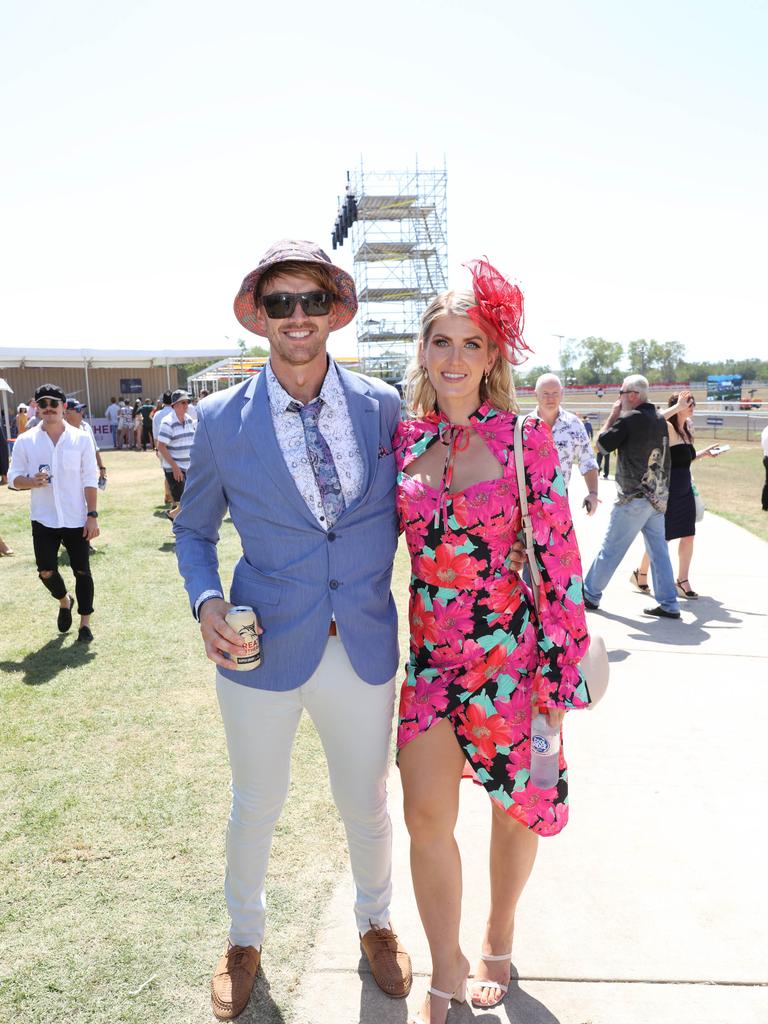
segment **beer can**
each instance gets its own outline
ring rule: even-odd
[[[39,473],[43,473],[47,476],[49,484],[52,480],[52,476],[51,469],[50,465],[46,464],[39,464],[38,471]]]
[[[261,661],[261,655],[260,638],[257,631],[257,619],[254,610],[248,606],[235,606],[226,614],[225,619],[230,627],[237,632],[245,644],[241,654],[229,656],[232,663],[231,669],[237,671],[246,671],[260,667]]]

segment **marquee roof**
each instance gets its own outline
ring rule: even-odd
[[[235,347],[214,347],[198,349],[156,349],[152,350],[95,348],[69,349],[60,348],[0,347],[0,367],[81,367],[85,365],[89,368],[162,367],[204,360],[228,357],[238,354],[239,349]]]

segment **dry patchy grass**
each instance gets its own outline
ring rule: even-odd
[[[87,648],[55,632],[56,605],[36,578],[28,519],[28,495],[0,490],[0,532],[16,551],[15,558],[0,560],[0,923],[0,1003],[7,1018],[28,1024],[101,1024],[105,1021],[178,1024],[210,1020],[207,982],[226,935],[227,922],[222,892],[224,833],[229,801],[229,771],[210,664],[205,660],[176,567],[169,526],[161,512],[162,478],[152,454],[106,453],[110,483],[101,500],[103,532],[92,560],[96,589],[95,642]],[[265,963],[274,1003],[262,979],[258,1004],[244,1018],[267,1024],[290,1019],[292,996],[309,953],[320,913],[346,855],[343,831],[330,798],[321,746],[311,723],[305,719],[296,738],[292,792],[275,836],[268,887],[269,917]],[[223,580],[228,579],[240,548],[231,524],[224,523],[220,548]],[[406,592],[405,561],[400,553],[396,588],[402,603]]]
[[[697,460],[693,467],[694,478],[708,510],[725,518],[748,530],[764,540],[768,540],[768,514],[761,509],[761,492],[766,473],[762,463],[762,449],[759,442],[734,442],[730,451],[714,459]],[[697,439],[698,446],[704,448],[711,442]]]

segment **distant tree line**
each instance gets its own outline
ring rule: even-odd
[[[619,383],[627,373],[642,373],[650,382],[706,380],[709,374],[741,374],[745,380],[768,380],[768,361],[755,358],[743,359],[731,359],[715,362],[693,362],[685,359],[686,349],[682,343],[640,339],[632,341],[624,348],[621,344],[597,337],[589,337],[582,340],[570,339],[562,346],[560,371],[565,383],[590,385]],[[531,387],[541,374],[558,368],[549,366],[537,365],[518,374],[518,383]]]

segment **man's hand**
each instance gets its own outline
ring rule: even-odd
[[[99,536],[100,532],[97,518],[91,517],[87,517],[83,529],[83,536],[89,541]]]
[[[587,515],[591,516],[596,512],[599,501],[597,494],[588,494],[584,499],[583,506],[587,511]]]
[[[200,609],[199,616],[200,629],[204,644],[206,656],[220,667],[231,668],[233,662],[226,657],[224,651],[236,656],[245,645],[239,634],[226,623],[225,616],[234,605],[220,598],[211,598],[203,603]],[[257,624],[257,632],[260,636],[264,631]]]
[[[44,472],[39,472],[29,478],[31,482],[31,488],[36,488],[46,486],[50,484],[49,474]]]
[[[561,726],[566,713],[565,709],[556,708],[554,709],[548,709],[546,713],[550,726],[555,727]]]
[[[511,548],[509,556],[511,569],[516,573],[520,574],[526,562],[525,548],[522,542],[517,540]]]
[[[184,478],[183,470],[174,462],[172,469],[174,480],[178,482],[182,482]]]
[[[613,405],[603,427],[603,430],[612,425],[620,417],[622,410],[621,399],[619,398]]]

